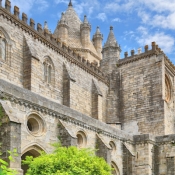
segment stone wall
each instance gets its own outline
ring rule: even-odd
[[[156,135],[160,135],[165,134],[164,115],[164,105],[162,89],[163,88],[162,81],[162,59],[163,59],[162,55],[149,55],[151,56],[146,56],[141,59],[137,61],[129,62],[125,64],[119,62],[118,72],[119,74],[119,80],[118,85],[120,89],[119,94],[119,106],[118,110],[120,110],[120,122],[123,123],[123,128],[124,130],[134,134],[150,133]],[[132,60],[132,56],[131,58],[127,58],[127,60],[130,59]]]
[[[2,64],[0,73],[2,78],[8,81],[10,81],[19,86],[29,89],[33,92],[40,94],[61,104],[65,104],[63,98],[64,81],[63,67],[64,63],[69,70],[69,72],[74,76],[74,81],[70,83],[70,87],[69,104],[70,108],[74,109],[87,115],[91,116],[92,112],[92,81],[95,80],[100,88],[103,95],[102,98],[102,104],[103,108],[101,120],[105,122],[106,116],[106,95],[108,87],[107,83],[105,83],[106,80],[102,78],[103,82],[99,78],[98,71],[96,71],[97,75],[93,74],[96,68],[94,67],[94,71],[89,72],[88,68],[93,69],[92,68],[89,62],[89,68],[85,64],[84,66],[80,56],[80,61],[78,61],[81,66],[78,66],[74,61],[70,62],[66,57],[70,57],[66,50],[67,56],[66,56],[61,52],[56,51],[52,48],[33,37],[30,32],[28,33],[20,28],[15,27],[12,23],[3,18],[1,14],[0,19],[0,26],[8,35],[10,39],[11,43],[11,64],[1,63]],[[52,79],[51,83],[46,82],[44,78],[44,63],[46,59],[50,59],[52,66]],[[42,37],[47,41],[47,37],[42,33]],[[66,49],[63,46],[61,49],[62,50]],[[14,19],[18,22],[20,20]],[[32,30],[33,27],[29,26]],[[84,65],[86,62],[84,59]]]

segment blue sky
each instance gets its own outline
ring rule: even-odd
[[[134,48],[137,54],[137,48],[142,48],[142,51],[144,51],[144,47],[147,43],[151,49],[151,42],[155,41],[159,46],[171,60],[175,65],[175,0],[106,0],[73,0],[72,2],[75,9],[81,20],[83,20],[83,16],[87,15],[89,21],[92,27],[91,36],[93,35],[98,25],[104,36],[104,41],[105,43],[109,32],[109,28],[111,25],[114,27],[114,31],[116,38],[122,49],[121,57],[122,59],[125,51],[129,52]],[[28,1],[20,0],[11,0],[12,6],[17,5],[20,9],[21,14],[23,12],[27,14],[29,18],[33,18],[36,23],[40,23],[43,25],[45,20],[46,22],[47,20],[49,29],[53,32],[55,30],[57,23],[60,18],[61,13],[65,11],[70,0],[26,0]],[[5,0],[3,0],[3,6]]]

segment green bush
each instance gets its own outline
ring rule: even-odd
[[[9,166],[7,162],[1,159],[0,160],[0,175],[15,175],[18,173],[16,171],[9,168],[8,166]],[[9,155],[8,159],[9,157],[9,160],[13,161],[13,156],[17,156],[17,153],[15,152],[17,152],[15,148],[13,151],[8,151]]]
[[[58,146],[60,147],[57,147],[55,152],[51,154],[47,154],[43,153],[39,157],[35,158],[31,157],[27,157],[25,161],[23,161],[24,164],[28,164],[29,168],[26,174],[27,175],[111,175],[111,170],[110,166],[106,163],[104,159],[95,156],[94,152],[87,149],[82,149],[80,150],[75,147],[71,147],[67,148]]]

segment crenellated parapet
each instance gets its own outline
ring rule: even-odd
[[[153,56],[154,55],[164,54],[164,53],[155,42],[152,42],[152,47],[149,51],[149,47],[150,46],[146,45],[145,44],[144,51],[145,52],[141,53],[141,49],[138,49],[138,53],[136,54],[135,55],[135,50],[131,50],[131,52],[130,56],[128,56],[128,52],[125,52],[124,54],[124,58],[119,60],[118,64],[116,65],[118,66],[122,66],[120,65],[126,64],[142,59]]]
[[[108,80],[104,74],[99,67],[95,66],[84,58],[83,58],[72,50],[70,47],[66,46],[66,43],[61,41],[59,38],[54,37],[54,36],[51,32],[46,29],[42,28],[42,25],[38,23],[36,25],[35,21],[31,18],[28,25],[28,18],[27,14],[23,13],[22,14],[22,19],[19,18],[20,13],[20,9],[16,6],[14,8],[14,12],[12,15],[11,10],[11,2],[7,0],[5,2],[5,8],[3,8],[1,3],[0,10],[0,16],[1,16],[8,21],[10,20],[13,24],[32,37],[37,40],[50,49],[54,50],[56,52],[64,57],[70,62],[80,67],[87,72],[94,76],[99,80],[105,83],[106,84],[108,84]]]

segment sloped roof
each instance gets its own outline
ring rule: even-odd
[[[114,47],[118,46],[118,44],[113,31],[113,27],[110,27],[110,33],[109,33],[107,41],[104,46],[105,47],[113,46]]]

